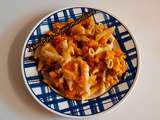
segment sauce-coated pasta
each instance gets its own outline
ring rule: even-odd
[[[115,28],[113,27],[108,28],[105,24],[100,23],[96,24],[92,16],[87,19],[74,26],[65,34],[56,36],[50,43],[46,43],[42,46],[37,48],[34,53],[34,56],[38,63],[38,69],[42,74],[44,79],[43,81],[51,87],[55,88],[60,93],[66,97],[72,99],[79,100],[83,100],[98,96],[102,94],[116,84],[121,77],[127,70],[127,65],[125,61],[125,56],[120,48],[113,49],[114,47],[114,41],[116,40],[113,34]],[[55,22],[53,25],[55,29],[59,29],[69,23],[74,22],[74,20],[70,18],[67,22]]]

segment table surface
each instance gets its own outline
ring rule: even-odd
[[[1,54],[0,61],[0,120],[9,120],[7,119],[17,120],[67,120],[67,118],[64,118],[51,113],[40,106],[31,96],[25,87],[23,81],[20,69],[20,58],[22,46],[24,42],[26,37],[33,26],[45,15],[57,9],[65,7],[81,5],[82,6],[88,6],[100,8],[110,12],[119,18],[129,28],[133,35],[138,45],[140,52],[141,57],[140,66],[140,75],[138,80],[132,92],[122,104],[117,106],[115,109],[108,112],[104,114],[89,118],[89,120],[95,119],[98,120],[119,120],[160,120],[160,109],[159,111],[160,103],[160,96],[159,91],[160,77],[159,79],[160,71],[160,44],[160,37],[157,35],[160,35],[160,0],[120,0],[118,1],[112,0],[47,0],[39,1],[41,0],[0,0],[0,56]]]

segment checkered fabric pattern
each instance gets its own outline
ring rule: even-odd
[[[125,27],[125,25],[124,27],[120,21],[119,21],[114,17],[109,14],[99,10],[95,10],[98,12],[94,15],[94,18],[97,23],[100,22],[106,24],[110,27],[115,25],[115,37],[116,37],[121,48],[126,54],[127,56],[126,60],[128,64],[129,68],[126,74],[122,80],[119,83],[106,93],[101,96],[91,100],[81,101],[76,101],[67,99],[61,96],[47,86],[42,82],[42,77],[38,71],[36,70],[36,66],[35,61],[29,59],[32,55],[32,53],[27,51],[29,50],[26,47],[24,54],[23,61],[23,65],[25,77],[28,85],[29,85],[29,90],[30,88],[36,98],[38,98],[40,102],[53,111],[56,111],[60,113],[72,116],[87,116],[99,113],[105,111],[110,108],[112,107],[120,101],[122,100],[122,99],[127,93],[131,87],[135,79],[136,73],[137,73],[138,61],[136,47],[132,37]],[[71,8],[65,9],[53,14],[40,23],[33,32],[28,40],[27,44],[31,44],[35,42],[49,30],[53,30],[54,29],[52,25],[53,22],[58,21],[65,21],[69,18],[77,19],[84,11],[87,12],[87,11],[92,8],[80,7],[73,7],[75,8]]]

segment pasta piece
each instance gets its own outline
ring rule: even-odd
[[[106,90],[106,87],[103,81],[100,83],[99,91],[99,95],[103,94]]]
[[[97,84],[92,87],[91,88],[90,96],[94,95],[99,89],[99,84]]]
[[[34,54],[34,58],[37,59],[41,56],[41,48],[43,48],[39,46],[35,51]]]
[[[99,71],[98,67],[95,67],[92,73],[95,74],[99,72]]]
[[[104,47],[98,47],[98,48],[95,52],[95,54],[97,54],[110,50],[109,46],[107,45]]]
[[[89,54],[90,56],[94,56],[95,54],[95,52],[93,48],[89,48]]]
[[[95,85],[92,87],[91,86],[90,93],[91,94],[85,93],[82,95],[82,100],[86,99],[94,95],[99,89],[99,85],[97,84]]]
[[[63,75],[60,79],[59,77],[59,83],[63,84],[64,82],[64,78]]]
[[[63,40],[62,42],[63,52],[67,50],[68,46],[68,44],[67,40]]]
[[[45,79],[42,81],[50,87],[52,87],[53,84],[52,84],[51,80]]]
[[[56,22],[52,25],[56,28],[59,29],[65,26],[66,24],[62,22]]]
[[[103,37],[107,37],[105,38],[108,39],[114,31],[114,27],[110,27],[112,28],[109,28],[100,33],[96,35],[95,40],[98,41]]]
[[[109,49],[112,50],[114,46],[114,45],[115,44],[111,43],[109,44],[108,45]]]
[[[63,74],[65,79],[74,81],[78,78],[77,77],[73,72],[66,69],[63,69]]]
[[[75,38],[73,39],[76,39],[78,41],[87,42],[91,40],[86,36],[82,35],[77,35],[73,37]]]
[[[71,92],[73,89],[73,81],[69,79],[68,78],[67,83],[68,87]]]
[[[105,28],[107,26],[103,25],[105,24],[100,23],[96,24],[95,29],[96,27],[95,32],[98,33],[102,32]]]
[[[106,62],[106,64],[108,69],[112,69],[113,67],[113,60],[112,59],[108,59]]]
[[[107,81],[105,83],[106,91],[107,91],[111,88],[111,84]]]
[[[82,55],[82,50],[79,48],[78,47],[74,42],[72,45],[74,53],[77,55]]]
[[[91,25],[95,25],[95,22],[93,16],[90,17],[86,20],[88,20],[88,24]]]
[[[97,76],[93,74],[91,74],[90,77],[89,82],[91,86],[93,86],[98,82],[96,80]]]
[[[67,21],[67,24],[74,22],[74,19],[73,18],[69,18]]]
[[[122,56],[123,54],[122,50],[120,49],[116,49],[115,52],[115,56],[118,57]]]
[[[106,70],[104,70],[102,76],[102,81],[105,82],[106,80]]]
[[[118,81],[117,81],[112,77],[114,76],[108,75],[107,78],[108,83],[109,82],[111,86],[115,85]]]
[[[38,71],[42,70],[43,66],[44,66],[42,61],[39,61],[38,64]]]
[[[89,67],[87,63],[80,58],[75,59],[73,60],[76,61],[78,63],[80,71],[79,70],[80,74],[79,72],[80,77],[79,75],[79,80],[76,82],[79,83],[79,87],[81,87],[85,92],[89,94],[90,93],[90,89],[89,78],[90,78],[89,73]],[[72,73],[77,73],[73,71],[72,71]],[[78,75],[77,76],[78,78]]]
[[[41,52],[41,54],[43,58],[40,59],[45,59],[45,60],[49,58],[53,60],[53,61],[62,62],[63,60],[62,56],[58,54],[58,53],[53,46],[49,43],[48,43],[43,46],[45,47],[42,47]]]
[[[89,95],[90,95],[90,89],[91,85],[87,82],[85,85],[85,87],[84,91]]]
[[[105,59],[107,60],[108,59],[114,59],[115,57],[115,52],[112,50],[108,50],[107,52],[106,50],[106,55]]]
[[[78,34],[82,35],[85,34],[85,29],[82,25],[78,24],[78,25],[73,26],[71,30],[72,33],[74,34]]]
[[[80,58],[78,58],[79,63],[80,65],[81,71],[81,75],[84,75],[85,76],[85,80],[88,81],[89,79],[89,67],[87,63]]]
[[[50,74],[49,75],[53,81],[54,80],[57,79],[58,76],[56,72],[52,71],[48,73]]]
[[[70,61],[71,61],[71,54],[75,53],[74,52],[73,48],[71,44],[72,44],[71,41],[67,42],[67,40],[64,40],[63,43],[63,51],[62,55],[63,55],[65,61],[64,62],[65,64]]]
[[[107,42],[108,44],[112,44],[115,40],[115,37],[111,34]]]
[[[71,99],[75,99],[76,99],[77,101],[77,97],[75,98],[76,94],[76,91],[75,90],[69,91],[71,90],[65,90],[64,95],[65,93],[65,96]]]
[[[87,35],[94,35],[95,33],[95,22],[93,17],[90,17],[84,21],[81,22],[82,26],[84,26],[85,30],[86,28],[85,33]]]

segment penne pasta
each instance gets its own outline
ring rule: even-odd
[[[96,30],[95,28],[96,33],[100,33],[104,30],[106,26],[104,24],[100,23],[99,23],[95,26]]]
[[[99,94],[103,94],[106,90],[106,87],[103,81],[101,81],[100,84],[99,90]]]
[[[37,48],[34,53],[34,57],[38,63],[37,66],[38,71],[42,74],[44,79],[44,83],[53,88],[53,87],[62,95],[70,99],[79,100],[84,100],[96,97],[104,93],[116,84],[118,83],[120,77],[126,72],[127,68],[127,64],[125,60],[126,57],[120,48],[116,48],[114,43],[116,40],[113,34],[115,29],[114,27],[109,28],[105,25],[101,23],[95,23],[94,18],[90,17],[74,26],[66,33],[57,36],[50,42],[44,44],[44,45]],[[57,22],[53,24],[56,31],[70,23],[74,22],[74,19],[69,19],[65,22]],[[50,31],[46,34],[52,35],[54,31]]]
[[[106,64],[108,69],[112,69],[113,67],[113,60],[112,59],[108,59],[106,62]]]
[[[41,56],[44,57],[40,59],[46,59],[44,60],[50,59],[54,61],[61,62],[62,62],[63,58],[61,55],[59,55],[55,48],[50,44],[48,43],[44,45],[45,46],[41,48]]]
[[[89,54],[90,56],[94,56],[95,54],[95,52],[93,48],[89,48]]]
[[[109,28],[103,31],[96,35],[95,40],[98,41],[103,37],[106,37],[107,40],[113,33],[115,28],[114,27],[110,27],[112,28]]]
[[[85,29],[82,25],[78,24],[78,25],[73,26],[71,30],[73,34],[76,34],[81,35],[85,34],[86,30]]]

